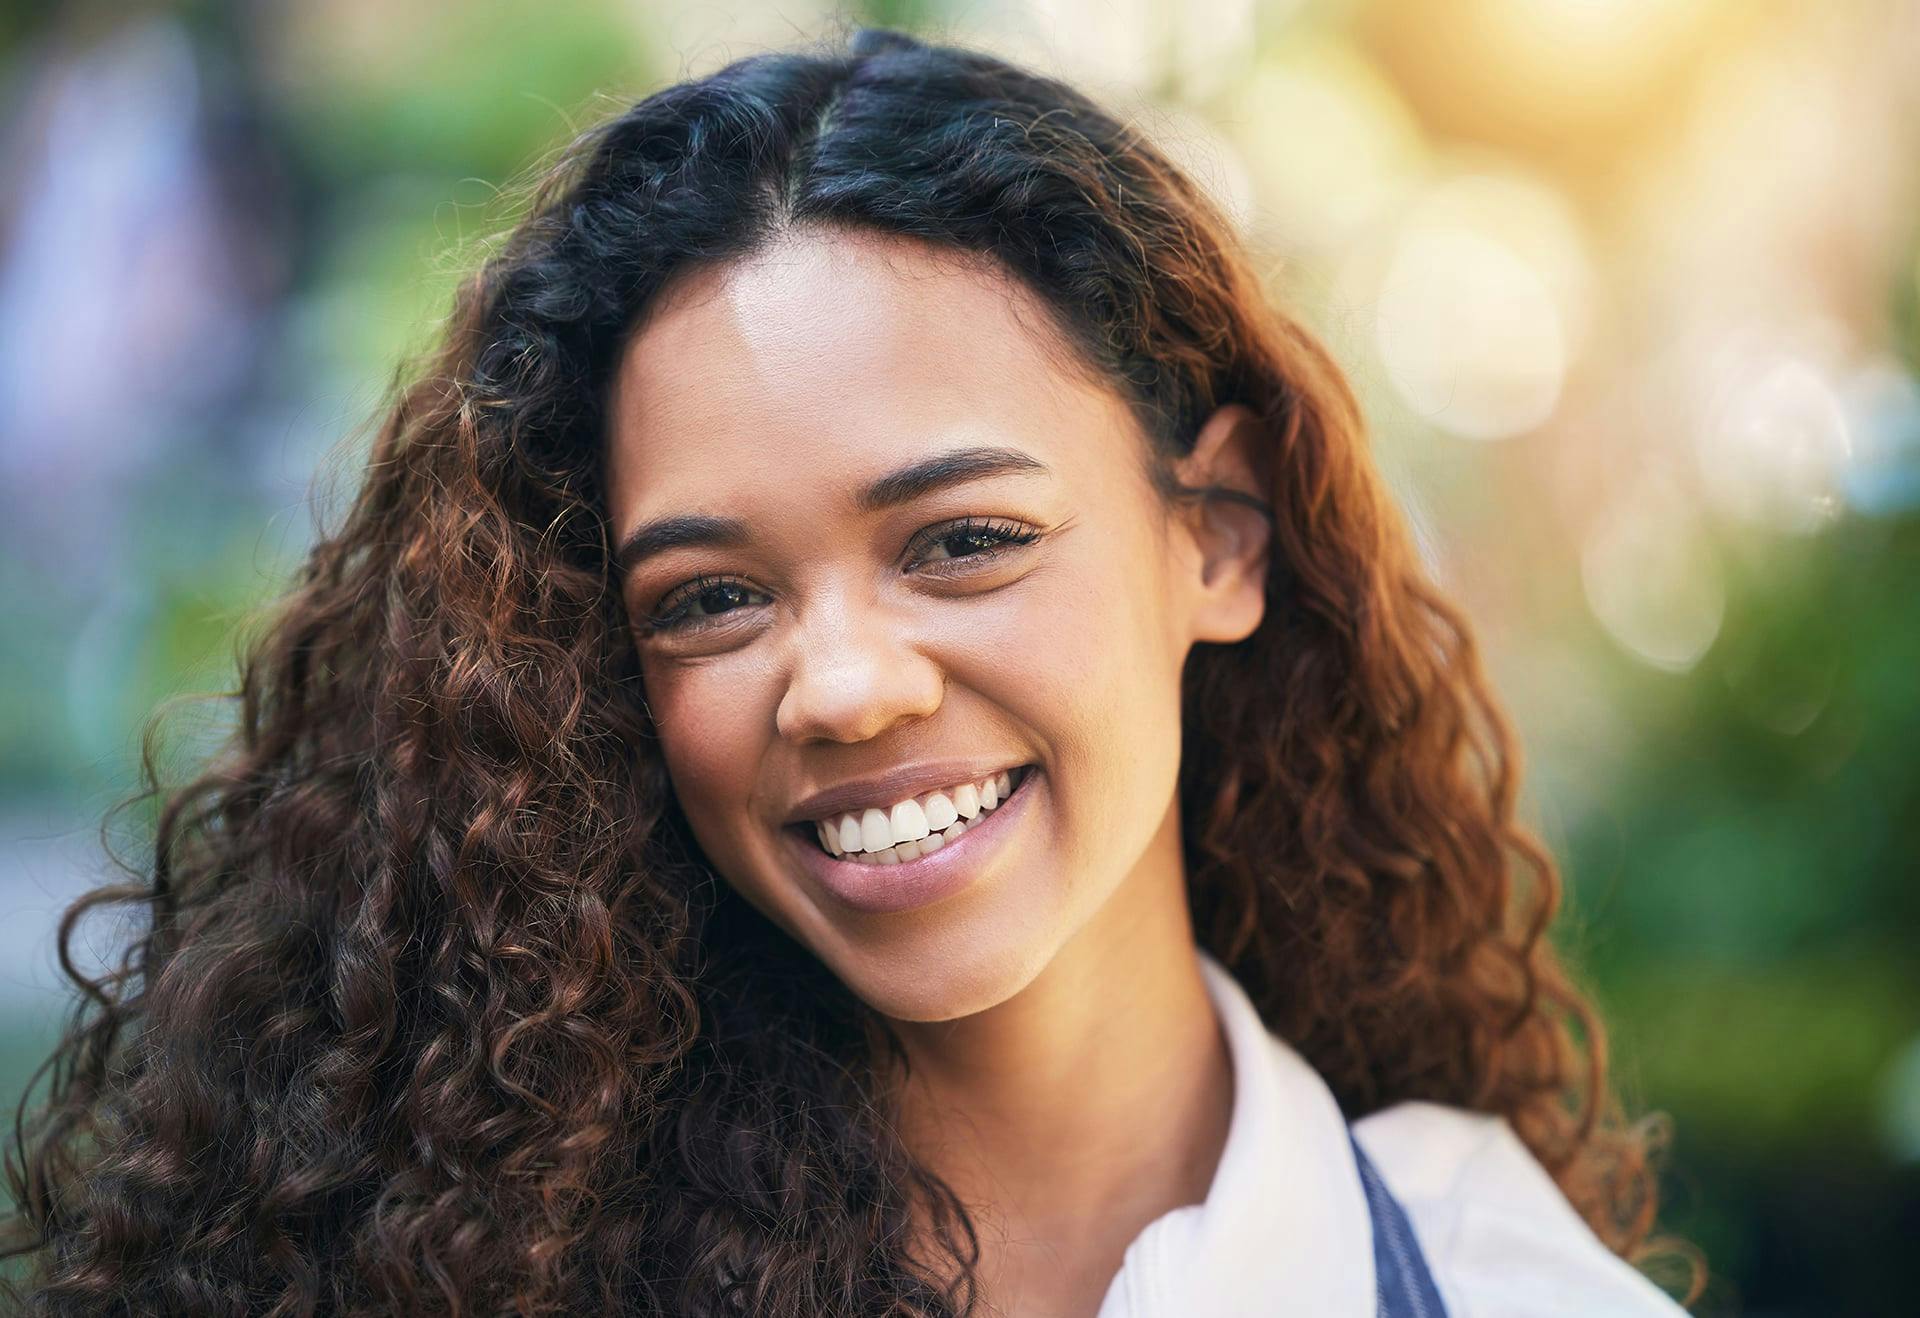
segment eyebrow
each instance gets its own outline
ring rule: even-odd
[[[1048,466],[1024,451],[1005,447],[981,446],[947,451],[879,477],[855,494],[854,504],[860,511],[872,513],[907,503],[942,488],[1009,474],[1050,474]],[[748,525],[739,518],[699,514],[669,515],[639,525],[622,539],[613,558],[614,580],[622,581],[645,559],[674,548],[701,546],[737,548],[752,538]]]

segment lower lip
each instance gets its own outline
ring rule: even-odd
[[[935,852],[893,865],[869,864],[843,860],[827,854],[810,837],[814,825],[807,825],[808,837],[791,828],[782,830],[789,844],[799,851],[803,865],[820,886],[846,906],[866,913],[886,914],[926,907],[956,894],[980,876],[993,851],[1009,838],[1026,812],[1038,771],[1037,765],[1027,769],[1014,793],[981,820]]]

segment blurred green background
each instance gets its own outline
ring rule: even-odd
[[[667,82],[856,21],[884,22],[977,44],[1074,79],[1146,129],[1217,194],[1252,245],[1272,293],[1321,331],[1354,376],[1387,470],[1437,575],[1470,610],[1527,748],[1526,814],[1564,864],[1570,899],[1558,935],[1612,1021],[1614,1065],[1631,1107],[1674,1117],[1663,1224],[1697,1241],[1714,1271],[1699,1314],[1912,1313],[1920,1212],[1920,292],[1920,6],[1888,0],[1293,0],[661,4],[313,0],[270,3],[0,5],[0,471],[0,1097],[8,1114],[68,1006],[50,941],[59,909],[107,876],[101,817],[132,786],[141,720],[169,696],[228,684],[235,627],[278,590],[352,472],[381,391],[404,354],[430,343],[455,283],[512,213],[501,193],[578,127]],[[187,705],[171,723],[170,764],[182,771],[221,730],[219,708]],[[139,818],[110,839],[138,858]],[[81,938],[82,954],[115,949],[104,929]]]

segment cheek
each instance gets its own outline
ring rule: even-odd
[[[1039,740],[1039,752],[1051,770],[1054,802],[1064,826],[1061,835],[1103,870],[1146,845],[1160,821],[1178,778],[1180,656],[1171,643],[1165,571],[1135,537],[1121,532],[1097,536],[1084,526],[1070,553],[1061,555],[1031,581],[1032,588],[980,630],[992,652],[976,647],[968,680]]]
[[[676,796],[702,848],[716,866],[733,873],[739,821],[746,819],[756,768],[763,753],[761,703],[754,693],[758,679],[747,664],[719,662],[690,665],[642,662],[646,696]]]

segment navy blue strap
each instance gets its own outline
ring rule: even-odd
[[[1349,1138],[1362,1181],[1372,1222],[1378,1298],[1378,1318],[1445,1318],[1446,1312],[1403,1207],[1391,1194],[1380,1175],[1349,1129]]]

